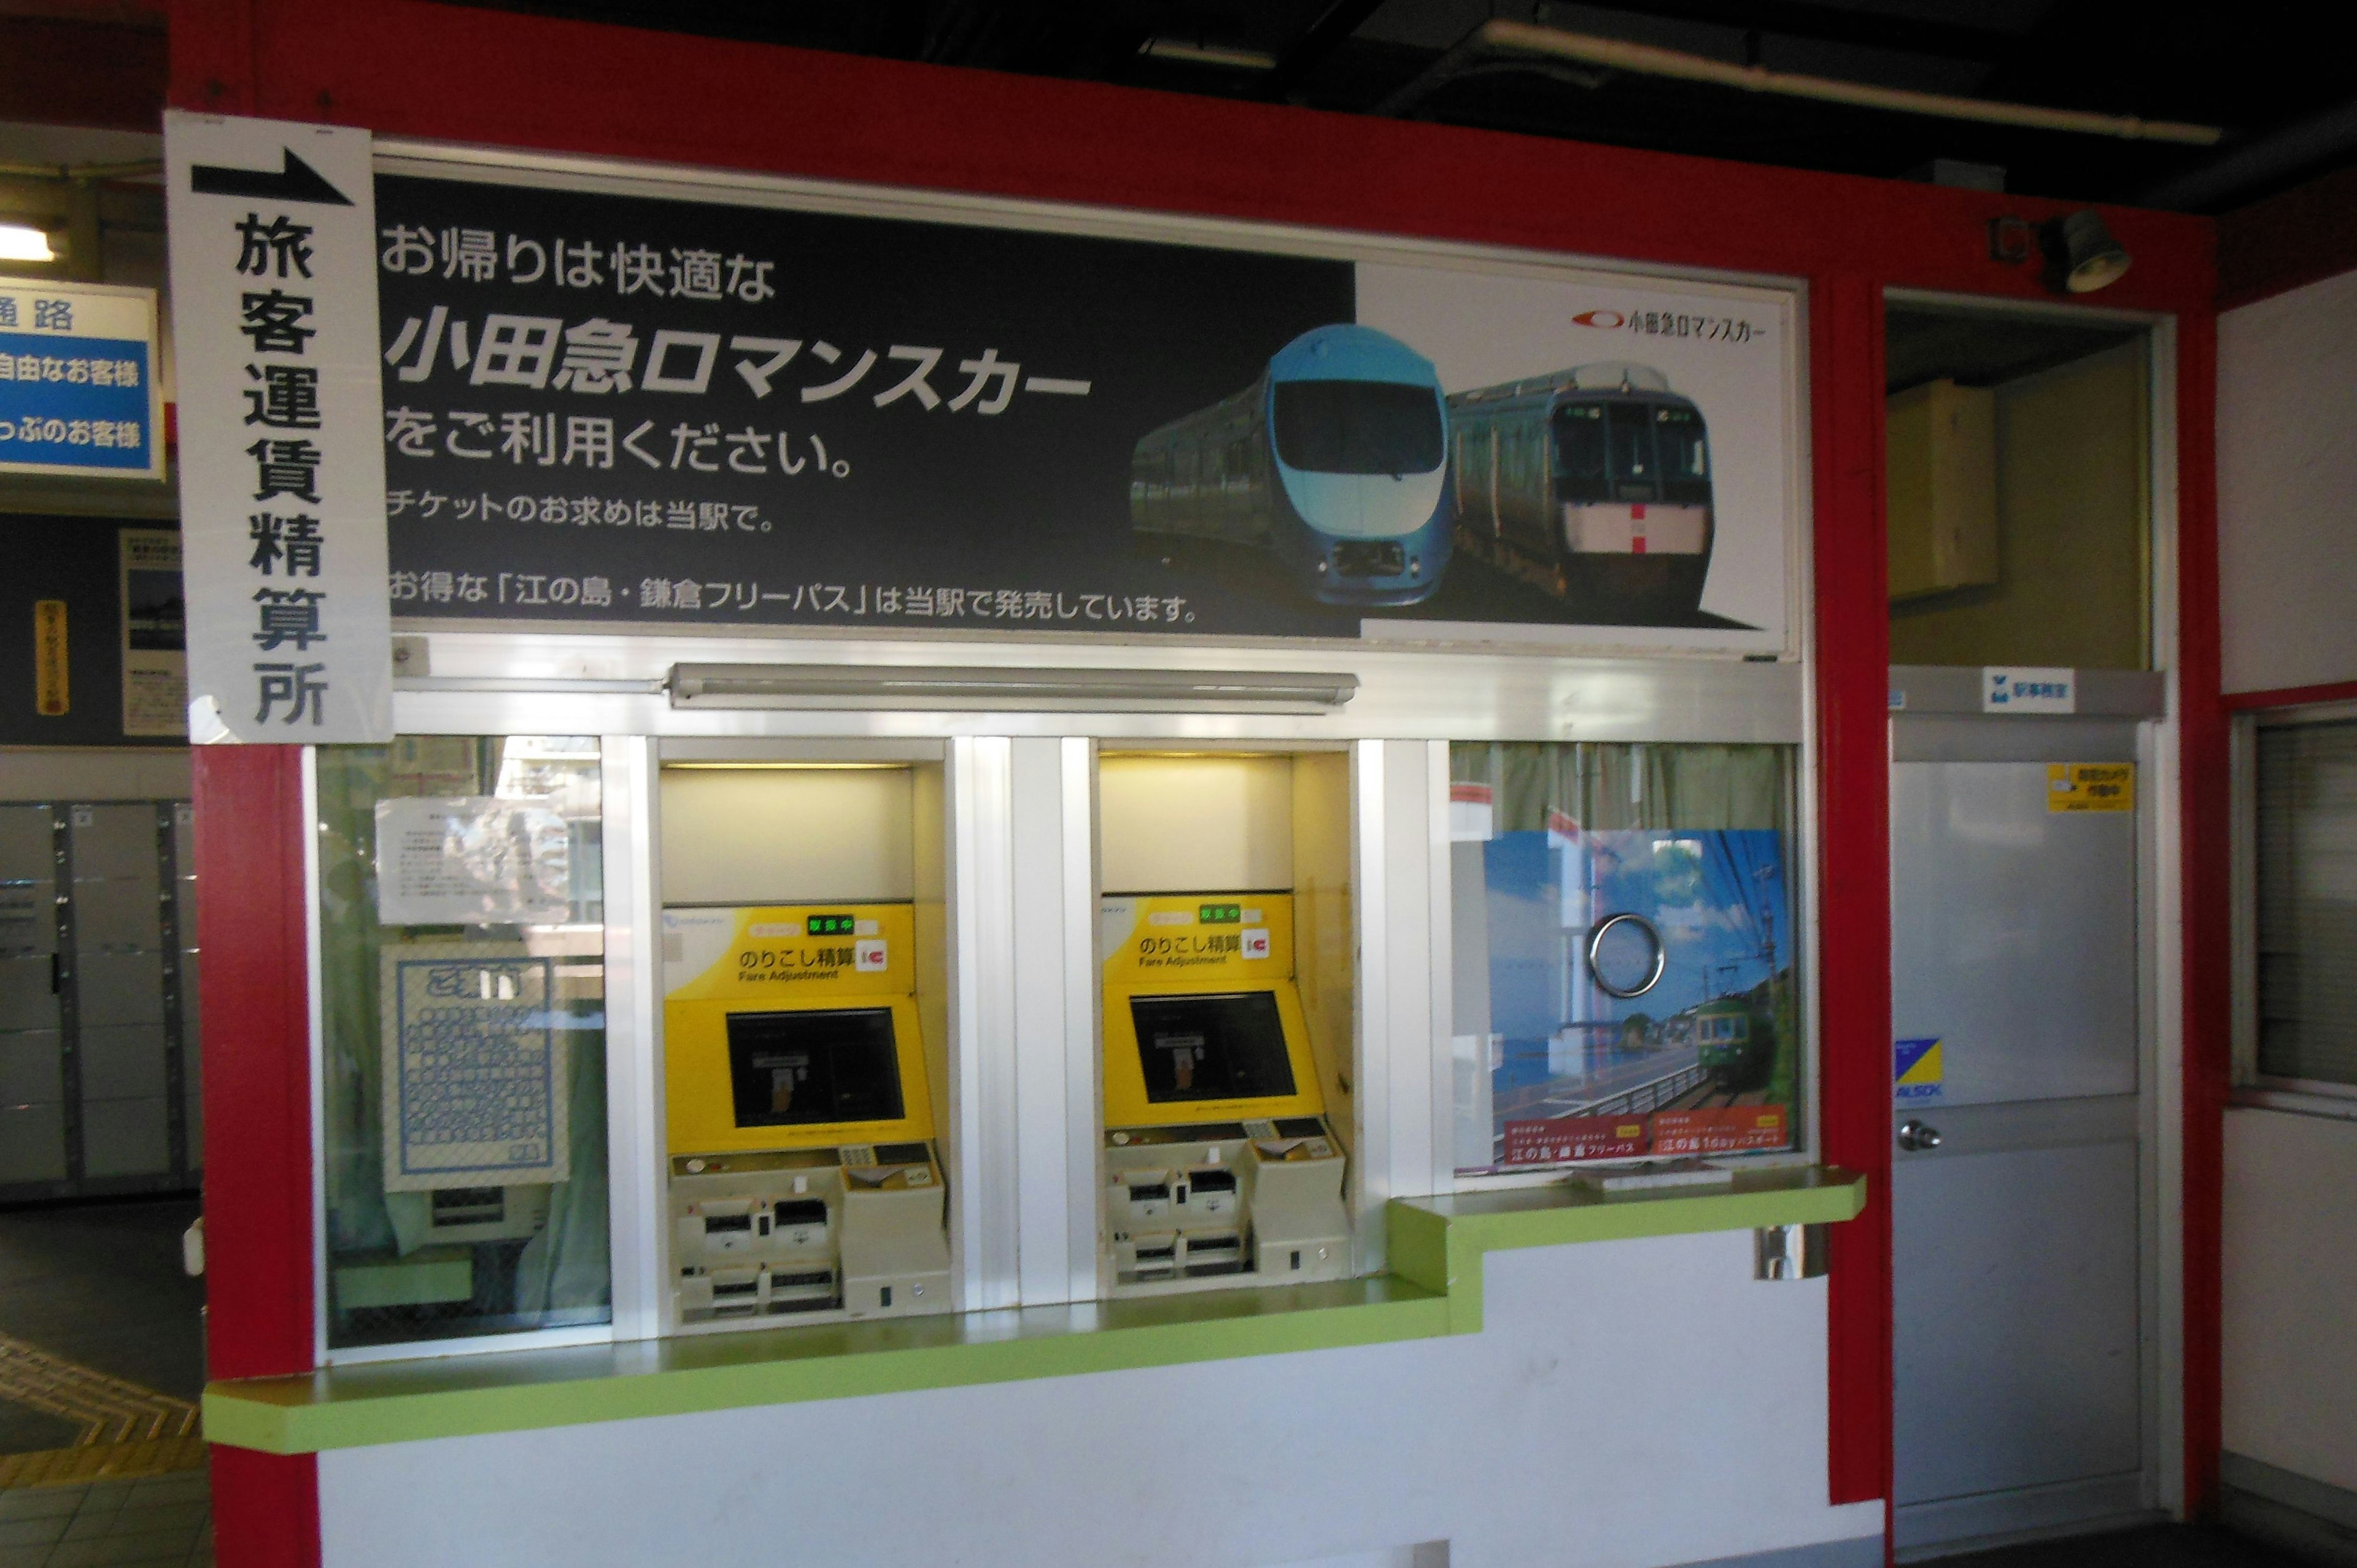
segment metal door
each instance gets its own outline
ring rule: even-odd
[[[2134,762],[2136,725],[2076,719],[1896,719],[1891,800],[1894,1072],[1895,1496],[1898,1545],[1918,1555],[1988,1538],[2088,1523],[2147,1509],[2139,1251],[2137,818],[2134,811],[2057,809],[2058,764]]]

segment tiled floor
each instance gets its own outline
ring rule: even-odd
[[[180,1234],[199,1212],[194,1198],[156,1198],[103,1203],[79,1203],[0,1211],[0,1331],[62,1358],[180,1400],[195,1402],[202,1388],[202,1283],[181,1273]]]
[[[0,1490],[0,1568],[127,1568],[133,1564],[176,1568],[210,1568],[214,1562],[207,1472],[198,1470],[138,1480]]]
[[[8,1360],[16,1400],[0,1397],[0,1568],[81,1568],[85,1565],[212,1563],[208,1473],[202,1468],[57,1485],[7,1485],[10,1480],[59,1480],[95,1472],[155,1471],[196,1459],[197,1444],[173,1432],[139,1444],[122,1444],[122,1423],[94,1423],[94,1412],[141,1416],[148,1404],[183,1410],[202,1387],[201,1283],[180,1274],[178,1236],[197,1211],[193,1199],[167,1199],[0,1210],[0,1336],[23,1351]]]
[[[2040,1541],[1939,1559],[1936,1568],[2308,1568],[2304,1560],[2261,1542],[2212,1526],[2158,1525],[2128,1530]]]

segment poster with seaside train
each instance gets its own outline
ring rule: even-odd
[[[749,626],[1024,636],[1367,638],[1778,654],[1788,650],[1797,478],[1796,303],[1787,291],[1616,274],[1459,251],[1110,214],[1024,211],[879,193],[716,193],[681,186],[469,170],[464,180],[393,164],[376,177],[391,598],[395,616],[710,633]]]

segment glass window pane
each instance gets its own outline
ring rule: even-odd
[[[1359,381],[1295,381],[1280,382],[1274,392],[1274,423],[1278,459],[1293,468],[1318,472],[1394,475],[1429,472],[1440,467],[1445,450],[1441,401],[1428,386]]]
[[[2357,723],[2267,727],[2257,736],[2258,1073],[2268,1079],[2299,1084],[2357,1087]]]
[[[1462,1174],[1544,1166],[1589,1160],[1771,1152],[1799,1147],[1802,1073],[1792,875],[1794,755],[1785,746],[1458,744],[1450,747],[1456,1164]]]
[[[1699,411],[1685,406],[1656,405],[1653,410],[1658,456],[1663,470],[1664,499],[1674,504],[1707,505],[1711,499],[1709,481],[1706,433]]]
[[[1660,474],[1656,466],[1650,405],[1633,403],[1615,403],[1608,408],[1614,500],[1652,501],[1660,499],[1659,489]]]
[[[1555,421],[1558,484],[1564,502],[1589,506],[1610,499],[1604,405],[1600,403],[1568,403],[1557,409]]]
[[[605,1090],[600,756],[595,737],[402,737],[388,746],[321,746],[317,753],[323,1013],[328,1344],[340,1348],[610,1322]]]

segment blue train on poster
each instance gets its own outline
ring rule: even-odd
[[[1308,331],[1279,349],[1254,383],[1220,402],[1150,432],[1135,447],[1130,494],[1133,533],[1148,549],[1201,540],[1266,551],[1308,596],[1323,603],[1373,606],[1414,604],[1436,591],[1452,548],[1447,478],[1448,405],[1432,362],[1381,330],[1339,323]]]

